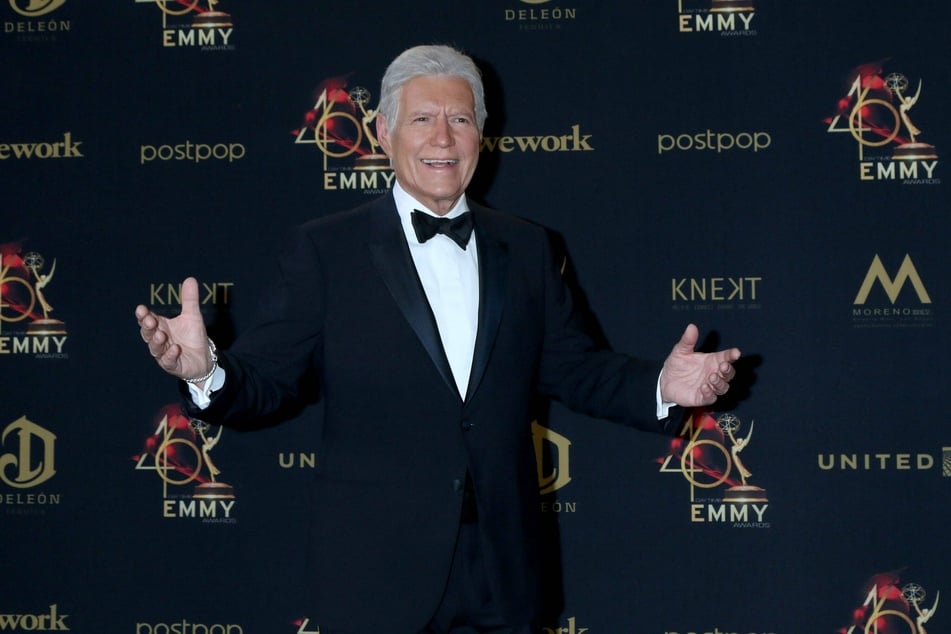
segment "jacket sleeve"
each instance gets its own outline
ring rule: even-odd
[[[666,418],[658,419],[656,415],[656,388],[663,363],[616,352],[599,342],[593,331],[593,318],[575,299],[552,254],[551,244],[546,241],[544,264],[544,341],[540,364],[538,388],[540,392],[561,402],[571,409],[580,413],[629,425],[648,431],[672,435],[679,433],[685,412],[679,407],[672,408]]]
[[[210,423],[246,429],[270,426],[288,418],[315,396],[317,375],[320,369],[323,314],[324,309],[322,269],[317,251],[307,231],[300,227],[295,232],[288,247],[279,259],[279,269],[259,307],[256,325],[241,336],[230,350],[219,352],[219,363],[226,375],[224,386],[212,396],[210,405],[202,411],[194,405],[186,388],[182,389],[184,407],[190,415]]]

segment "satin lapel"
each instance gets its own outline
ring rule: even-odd
[[[497,334],[504,306],[507,288],[508,274],[508,257],[507,244],[501,241],[480,225],[479,219],[483,217],[477,214],[475,218],[476,239],[479,251],[480,289],[479,323],[470,378],[467,393],[468,399],[475,393],[484,375]]]
[[[373,233],[369,247],[372,260],[407,322],[411,326],[449,388],[458,395],[457,389],[448,360],[442,346],[433,314],[427,301],[406,243],[395,207],[391,204],[388,208],[381,209],[378,217],[373,223]]]

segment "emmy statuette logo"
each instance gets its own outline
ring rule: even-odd
[[[205,523],[235,523],[232,513],[235,502],[234,488],[218,479],[221,471],[212,459],[211,453],[222,438],[223,427],[210,425],[197,419],[191,419],[183,415],[176,406],[167,406],[153,434],[146,439],[144,452],[132,458],[136,461],[135,469],[153,471],[162,480],[163,518],[190,518],[199,517]],[[191,493],[179,493],[180,487],[193,486]]]
[[[923,133],[914,122],[912,113],[923,96],[924,80],[913,81],[901,72],[885,72],[882,62],[860,65],[852,74],[848,92],[839,99],[835,115],[826,119],[828,133],[848,133],[856,143],[859,162],[859,178],[863,181],[890,181],[899,180],[904,184],[940,184],[940,179],[935,175],[939,160],[937,148],[921,139]]]
[[[47,294],[48,288],[53,282],[57,266],[56,258],[50,264],[38,251],[30,251],[22,255],[19,244],[10,243],[0,245],[0,355],[32,354],[36,358],[67,358],[64,349],[67,338],[66,324],[53,316],[54,308]]]
[[[671,452],[665,457],[658,460],[661,464],[659,471],[665,473],[678,473],[689,483],[690,497],[690,520],[695,523],[729,523],[738,528],[769,528],[769,523],[764,519],[769,505],[766,489],[752,483],[753,473],[741,455],[752,442],[755,420],[744,430],[740,418],[731,413],[723,413],[715,417],[708,412],[693,415],[678,437],[671,442]]]
[[[217,9],[220,0],[158,0],[135,0],[136,3],[155,4],[160,11],[162,22],[162,46],[168,48],[198,48],[203,51],[235,50],[231,40],[234,30],[231,14]]]
[[[908,582],[901,585],[898,575],[894,573],[884,573],[874,576],[862,605],[854,610],[854,619],[850,626],[838,631],[847,634],[928,634],[925,626],[935,616],[940,597],[940,591],[936,591],[932,600],[924,586],[915,582]]]
[[[390,167],[389,158],[380,151],[380,145],[375,135],[375,121],[379,111],[371,107],[372,93],[361,85],[348,90],[346,80],[342,78],[332,78],[323,81],[316,92],[317,96],[313,106],[303,117],[303,125],[293,132],[295,139],[294,143],[315,146],[322,156],[323,189],[327,191],[344,190],[361,190],[368,194],[383,193],[392,187],[395,176]]]

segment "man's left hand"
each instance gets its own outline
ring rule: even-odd
[[[684,407],[694,407],[710,405],[720,396],[728,392],[730,380],[736,375],[732,364],[741,357],[740,349],[732,348],[712,353],[703,353],[695,351],[699,336],[698,328],[690,323],[665,361],[660,380],[661,398],[666,402],[672,402]]]

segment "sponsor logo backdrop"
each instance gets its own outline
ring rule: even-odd
[[[543,632],[609,634],[866,632],[874,626],[915,634],[951,629],[951,609],[936,598],[951,591],[945,510],[951,490],[951,436],[946,411],[951,204],[944,158],[951,152],[951,66],[946,62],[951,3],[941,0],[896,3],[883,0],[651,0],[486,0],[347,3],[162,0],[5,0],[0,3],[0,176],[3,212],[0,216],[0,532],[6,581],[0,601],[0,630],[13,631],[140,632],[318,632],[320,621],[308,598],[321,569],[309,552],[313,481],[320,468],[320,412],[310,408],[285,425],[248,435],[208,428],[180,415],[175,386],[154,367],[140,344],[131,310],[141,302],[166,315],[179,310],[179,279],[195,274],[202,283],[202,311],[221,347],[246,327],[288,228],[387,192],[394,179],[373,132],[380,76],[394,54],[417,43],[449,42],[469,51],[484,69],[490,111],[473,198],[549,226],[564,243],[568,276],[595,310],[606,339],[619,349],[662,358],[689,320],[697,323],[712,345],[740,345],[746,353],[734,393],[673,442],[569,413],[556,404],[525,425],[534,436],[553,612]]]

